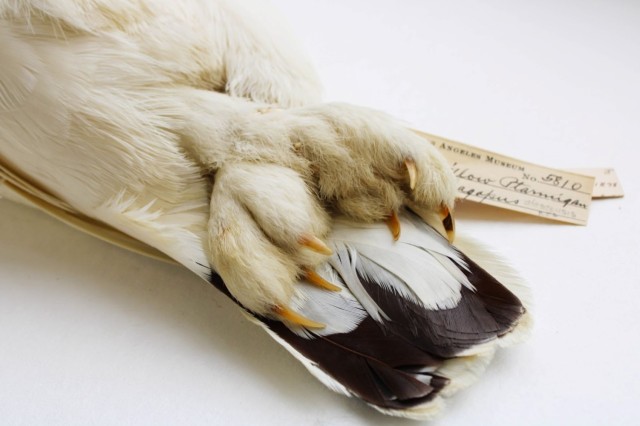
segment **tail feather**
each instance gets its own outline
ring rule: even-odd
[[[350,393],[377,407],[386,408],[401,409],[430,401],[447,383],[447,379],[428,372],[415,371],[415,366],[430,366],[434,369],[442,364],[442,360],[435,358],[400,338],[392,335],[386,336],[381,335],[379,325],[368,317],[356,330],[345,334],[307,338],[293,333],[282,323],[267,319],[260,319],[269,329],[304,357],[312,362],[313,367],[320,369],[342,385]]]
[[[428,247],[436,247],[439,255],[447,256],[456,269],[449,274],[457,280],[457,285],[446,285],[458,301],[454,307],[442,308],[421,301],[416,294],[428,294],[414,286],[429,285],[429,276],[415,282],[399,282],[397,272],[387,262],[384,273],[364,273],[357,263],[361,260],[377,263],[377,256],[387,256],[398,248],[395,244],[378,245],[379,255],[359,256],[357,240],[365,238],[369,228],[359,225],[359,236],[351,241],[340,233],[332,242],[335,248],[345,244],[343,251],[339,248],[329,264],[338,266],[321,272],[342,288],[342,292],[333,294],[331,298],[343,298],[352,304],[359,301],[358,295],[361,290],[385,315],[373,315],[362,306],[356,314],[345,316],[336,321],[352,321],[349,327],[327,325],[330,330],[342,329],[346,331],[303,330],[269,318],[259,317],[254,318],[277,340],[296,356],[317,377],[334,390],[357,397],[387,414],[416,418],[431,418],[442,406],[442,397],[451,394],[484,368],[501,338],[517,327],[525,309],[517,297],[471,259],[448,245],[442,249],[445,240],[438,234],[418,227],[409,236],[411,243],[422,255],[425,262],[442,262],[434,256]],[[300,285],[303,303],[298,306],[306,316],[318,311],[312,295],[316,288]],[[415,220],[409,212],[401,216],[402,224]],[[382,225],[371,225],[372,235],[379,236]],[[229,295],[218,278],[214,283]],[[356,264],[344,265],[345,258]],[[336,262],[338,256],[343,256],[343,262]],[[426,244],[420,244],[420,238],[426,239]],[[330,323],[332,315],[323,318]],[[406,276],[416,272],[404,271]],[[336,303],[328,299],[325,304]],[[416,269],[424,271],[420,264]]]
[[[342,394],[359,397],[375,408],[387,414],[415,418],[430,418],[442,408],[442,400],[468,384],[485,368],[498,344],[512,340],[512,336],[529,325],[529,317],[520,299],[470,258],[451,246],[435,231],[410,213],[401,214],[402,238],[396,244],[391,240],[385,226],[337,222],[330,242],[337,254],[317,272],[343,289],[340,293],[327,292],[301,283],[293,305],[300,313],[328,324],[324,330],[307,330],[246,312],[250,319],[263,327],[274,339],[288,350],[316,377],[331,389]],[[43,211],[108,241],[153,256],[159,252],[118,231],[52,201],[15,175],[0,172],[0,179],[10,184],[9,188],[30,200]],[[465,241],[465,250],[497,276],[502,277],[518,296],[527,298],[527,290],[513,272],[477,246]],[[213,272],[208,281],[233,300],[220,278]],[[193,270],[206,270],[205,264],[186,265]]]
[[[443,394],[448,396],[482,370],[501,338],[517,327],[526,310],[517,297],[475,262],[448,244],[445,239],[426,225],[415,226],[415,218],[408,212],[401,215],[401,223],[413,226],[406,240],[384,244],[379,241],[371,243],[371,237],[381,237],[385,225],[347,226],[348,233],[335,232],[330,241],[336,252],[329,264],[333,266],[320,272],[344,289],[330,297],[363,304],[354,315],[345,315],[340,321],[352,321],[349,326],[340,325],[344,332],[305,330],[267,318],[256,318],[276,339],[285,345],[315,375],[332,388],[362,399],[376,408],[389,414],[418,418],[429,418],[440,408]],[[320,302],[309,293],[318,290],[300,285],[301,298],[298,307],[305,316],[331,307],[331,299]],[[417,267],[400,275],[389,260],[398,250],[399,243],[413,247],[412,262],[400,264],[402,268]],[[440,270],[433,285],[440,286],[440,291],[431,292],[415,287],[433,284],[430,276],[417,276],[416,270],[423,273],[444,262],[447,276]],[[424,300],[425,294],[456,301],[454,306],[442,307]],[[368,251],[368,256],[361,256],[359,241],[364,241],[368,246],[377,245],[377,251]],[[378,266],[363,267],[359,262],[369,262]],[[430,262],[427,268],[417,262]],[[415,277],[408,283],[402,277]],[[387,262],[378,262],[382,255]]]

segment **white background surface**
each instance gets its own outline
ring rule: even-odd
[[[627,190],[625,199],[595,201],[588,227],[557,224],[488,207],[458,206],[458,230],[486,241],[509,259],[531,283],[536,297],[536,329],[530,342],[501,353],[478,384],[458,395],[435,425],[623,425],[640,424],[637,406],[640,399],[640,229],[638,222],[640,207],[640,1],[624,1],[318,1],[277,0],[277,4],[287,16],[319,68],[329,100],[342,100],[386,110],[423,130],[544,165],[572,167],[614,166]],[[210,286],[184,270],[135,255],[93,239],[26,208],[0,200],[0,425],[250,424],[315,425],[413,424],[384,417],[354,400],[335,395],[321,385],[259,329],[246,322],[235,308]]]

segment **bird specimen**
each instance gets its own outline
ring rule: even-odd
[[[447,163],[429,143],[386,114],[357,106],[321,102],[316,73],[281,28],[237,3],[210,0],[162,1],[1,0],[0,5],[0,169],[4,190],[83,230],[120,245],[182,264],[229,296],[318,379],[334,391],[360,398],[380,411],[397,416],[428,418],[438,411],[444,398],[470,383],[485,366],[497,347],[515,341],[529,325],[526,288],[507,266],[473,242],[454,236],[453,210],[455,197],[454,178]]]

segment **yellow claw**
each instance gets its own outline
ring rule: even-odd
[[[273,307],[273,313],[280,317],[281,319],[306,328],[313,329],[322,329],[326,327],[326,325],[312,320],[305,317],[286,307],[278,306]]]
[[[416,183],[417,169],[415,163],[415,161],[411,158],[407,158],[404,163],[407,169],[409,177],[409,186],[411,190],[415,189]]]
[[[316,252],[327,255],[332,255],[333,253],[331,249],[320,239],[312,235],[304,235],[299,238],[298,242],[302,245]]]
[[[337,292],[341,291],[341,288],[326,280],[322,277],[316,272],[308,268],[304,268],[304,275],[306,280],[310,283],[318,287],[331,291]]]
[[[447,237],[450,243],[453,243],[455,236],[455,220],[448,207],[443,205],[440,211],[440,215],[442,222],[444,228],[447,234]]]
[[[386,223],[390,230],[393,236],[394,241],[398,240],[400,236],[401,230],[400,222],[396,212],[394,210],[388,218]]]

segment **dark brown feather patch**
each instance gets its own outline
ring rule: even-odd
[[[401,409],[423,404],[432,400],[449,383],[449,379],[438,373],[438,369],[448,360],[473,347],[496,339],[512,330],[525,311],[519,299],[477,264],[462,255],[470,270],[461,269],[475,288],[475,292],[461,286],[461,299],[457,306],[449,309],[429,309],[406,299],[378,284],[358,275],[362,284],[389,319],[378,323],[368,315],[355,329],[348,333],[320,336],[310,331],[311,338],[302,337],[294,333],[282,323],[268,318],[257,318],[301,354],[355,395],[380,408]],[[213,274],[211,282],[228,296],[232,297],[218,276]]]

